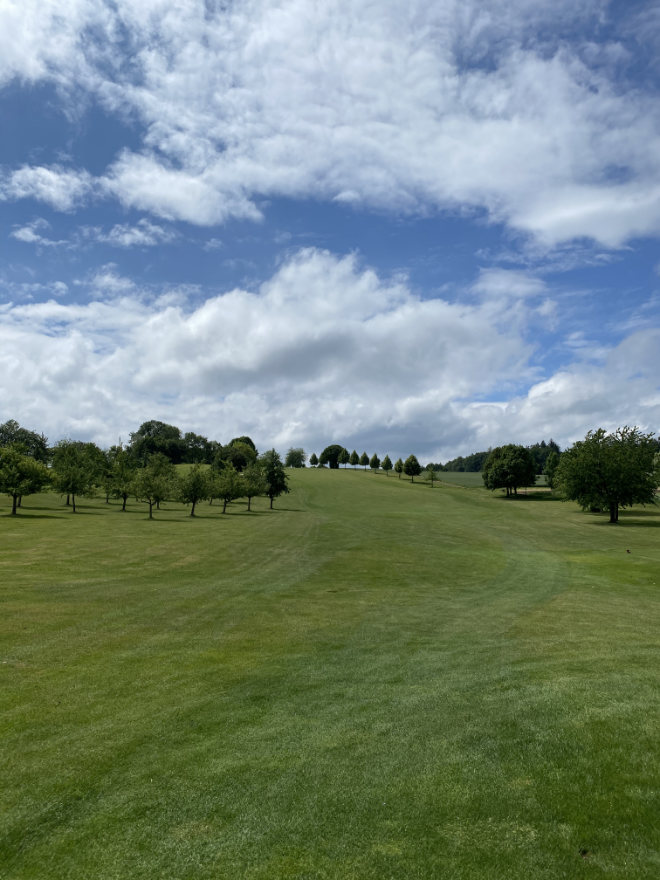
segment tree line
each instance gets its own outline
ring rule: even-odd
[[[46,436],[27,430],[11,420],[0,426],[0,490],[12,499],[12,515],[16,514],[22,498],[50,487],[66,497],[66,504],[76,513],[76,497],[104,492],[107,503],[111,497],[121,499],[124,512],[128,498],[133,497],[149,506],[149,519],[163,500],[177,500],[190,505],[190,515],[194,517],[196,505],[203,500],[221,500],[224,513],[228,503],[239,498],[247,498],[249,511],[253,497],[264,495],[269,498],[271,508],[276,497],[288,492],[287,477],[279,454],[273,449],[259,455],[252,440],[245,436],[211,448],[215,451],[211,461],[193,461],[185,472],[177,472],[176,464],[180,463],[181,447],[173,442],[176,438],[173,427],[161,422],[146,422],[134,433],[128,446],[117,445],[103,451],[94,443],[62,439],[49,448]]]

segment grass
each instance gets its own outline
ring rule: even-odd
[[[29,498],[19,517],[0,516],[0,648],[2,760],[0,878],[215,878],[356,878],[648,878],[658,876],[658,611],[660,507],[625,511],[618,526],[539,493],[508,500],[480,489],[420,484],[363,471],[290,471],[293,491],[269,511],[266,500],[232,505],[228,514],[203,504],[194,520],[181,505],[169,504],[149,523],[144,505],[124,513],[99,501],[83,500],[75,517],[53,495]]]

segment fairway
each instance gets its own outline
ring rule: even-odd
[[[148,522],[146,506],[82,499],[74,517],[55,494],[30,497],[16,518],[4,497],[0,511],[0,649],[2,757],[0,879],[137,880],[328,878],[339,880],[462,878],[649,878],[660,876],[658,801],[660,506],[624,510],[617,526],[541,492],[507,500],[478,487],[427,485],[356,469],[289,471],[291,490],[270,512],[265,498],[228,506],[200,504],[193,520],[182,505],[168,503]]]

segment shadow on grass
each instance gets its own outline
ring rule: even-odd
[[[520,492],[516,495],[512,495],[508,496],[504,495],[496,496],[499,500],[509,502],[539,501],[548,502],[561,502],[562,500],[559,496],[555,495],[548,491],[536,491],[532,490],[527,492]]]
[[[648,528],[660,528],[660,520],[652,521],[637,521],[633,519],[626,521],[619,520],[617,523],[610,523],[608,517],[604,517],[589,524],[596,526],[607,526],[623,528],[639,528],[643,529]]]

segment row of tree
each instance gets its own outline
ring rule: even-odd
[[[403,472],[414,481],[414,477],[422,473],[423,469],[415,455],[411,455],[404,461],[400,458],[393,464],[387,453],[382,460],[375,452],[371,457],[365,451],[360,456],[355,449],[350,453],[341,444],[331,444],[324,449],[318,458],[314,452],[309,459],[310,466],[327,467],[331,469],[338,469],[342,464],[345,468],[349,465],[354,467],[361,466],[365,469],[369,468],[374,471],[383,470],[388,477],[390,471],[394,470],[400,477]]]
[[[583,441],[576,442],[571,448],[560,454],[554,449],[548,454],[545,465],[546,483],[553,489],[557,489],[564,498],[577,501],[584,509],[609,512],[611,524],[618,522],[619,509],[633,505],[653,503],[660,483],[660,441],[651,433],[643,433],[636,427],[625,426],[609,433],[602,428],[588,433]],[[538,466],[529,447],[509,444],[492,450],[485,461],[482,473],[485,486],[491,490],[504,489],[507,495],[516,494],[519,487],[535,485]]]
[[[179,472],[168,457],[159,452],[147,454],[144,464],[140,464],[130,450],[116,446],[105,452],[93,443],[62,440],[52,450],[50,467],[32,455],[18,442],[0,448],[0,490],[11,497],[14,516],[23,497],[50,487],[62,494],[75,514],[77,496],[93,494],[103,491],[108,502],[110,497],[121,498],[123,512],[130,496],[149,505],[149,518],[153,518],[153,508],[165,500],[178,500],[191,506],[190,516],[194,516],[196,504],[203,500],[222,499],[224,513],[228,503],[238,498],[247,498],[250,511],[252,498],[261,495],[269,496],[271,509],[275,498],[288,491],[287,478],[280,456],[274,449],[257,456],[240,470],[233,463],[218,459],[211,467],[197,463]]]

